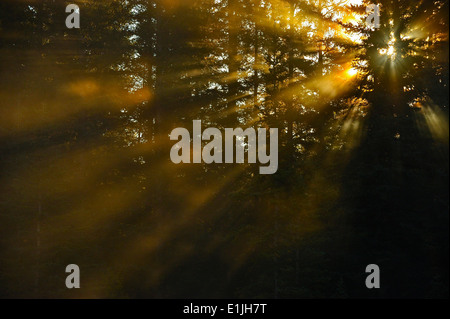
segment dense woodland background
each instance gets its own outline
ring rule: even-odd
[[[449,234],[448,122],[449,92],[448,1],[381,1],[381,28],[371,30],[364,25],[366,1],[296,0],[72,0],[1,0],[0,11],[0,298],[307,298],[448,298]],[[279,171],[273,175],[259,175],[255,164],[172,164],[168,155],[173,144],[168,135],[174,127],[191,128],[193,119],[201,119],[204,127],[279,127]],[[81,267],[81,290],[65,288],[65,266],[74,263]],[[365,266],[374,263],[381,267],[381,290],[365,288]],[[67,29],[65,8],[70,2],[80,5],[81,29]]]

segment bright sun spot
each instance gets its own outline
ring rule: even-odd
[[[390,46],[387,51],[387,55],[391,56],[395,54],[395,50],[393,46]]]
[[[388,48],[384,48],[379,50],[379,54],[382,55],[386,55],[392,59],[394,59],[396,55],[396,52],[394,46],[389,46]]]
[[[383,48],[379,50],[379,54],[382,55],[387,55],[389,58],[394,59],[396,58],[396,54],[395,45],[396,40],[392,31],[391,34],[391,38],[387,44],[388,46],[387,48]]]
[[[351,68],[346,71],[346,72],[349,77],[353,77],[354,76],[358,73],[357,69],[353,68]]]

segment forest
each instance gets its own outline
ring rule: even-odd
[[[298,299],[349,298],[449,298],[449,9],[447,0],[378,0],[380,25],[367,24],[366,0],[1,0],[0,11],[0,298],[237,298]],[[191,132],[195,120],[201,120],[202,128],[278,129],[278,166],[275,174],[259,174],[260,163],[175,163],[170,160],[172,129],[185,128]],[[377,289],[366,288],[366,266],[374,263],[380,267],[382,285]],[[66,265],[78,264],[81,274],[81,289],[66,288]],[[67,5],[79,5],[80,28],[66,28]],[[241,141],[247,157],[249,143]]]

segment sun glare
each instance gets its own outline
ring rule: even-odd
[[[392,45],[391,45],[387,48],[383,48],[378,51],[380,55],[385,55],[392,59],[394,59],[396,55],[396,51],[394,46]]]
[[[390,56],[394,55],[395,54],[395,50],[393,46],[390,46],[387,51],[386,54]]]
[[[348,77],[352,77],[356,76],[358,72],[357,69],[353,68],[351,68],[347,70],[346,73]]]

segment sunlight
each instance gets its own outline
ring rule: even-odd
[[[395,44],[396,40],[393,32],[391,32],[390,38],[388,42],[387,43],[387,48],[385,48],[379,49],[379,54],[381,55],[385,55],[391,59],[391,60],[395,60],[397,55],[396,53]]]
[[[449,137],[449,129],[448,116],[436,105],[430,100],[416,99],[410,103],[410,107],[414,108],[420,111],[417,116],[416,122],[418,126],[423,134],[430,134],[435,140],[445,142],[443,143],[448,143]]]
[[[396,56],[396,51],[394,46],[392,45],[391,45],[387,48],[383,48],[378,51],[380,55],[385,55],[391,59],[394,60]]]
[[[353,77],[357,75],[358,71],[358,70],[354,68],[351,68],[346,71],[346,75],[349,77]]]
[[[390,46],[387,51],[386,54],[389,56],[394,56],[395,54],[395,48],[392,46]]]

